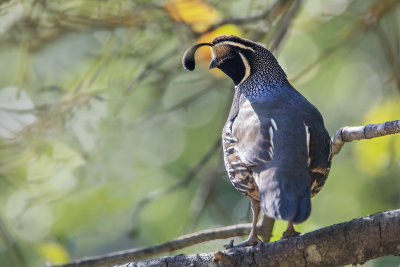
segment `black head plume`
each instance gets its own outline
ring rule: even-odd
[[[195,53],[198,48],[202,46],[213,46],[213,44],[209,43],[199,43],[187,49],[183,56],[182,60],[182,64],[185,69],[191,71],[193,71],[195,68]]]

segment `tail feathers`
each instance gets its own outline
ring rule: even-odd
[[[269,217],[293,222],[294,223],[300,223],[306,220],[309,217],[311,210],[310,191],[309,176],[297,177],[292,174],[292,177],[285,175],[285,171],[279,171],[275,166],[265,171],[260,174],[260,202],[263,212]]]

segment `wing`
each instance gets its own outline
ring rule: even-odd
[[[242,106],[232,126],[232,136],[237,139],[236,147],[237,153],[241,161],[252,170],[255,183],[258,189],[260,203],[264,213],[271,217],[296,222],[303,222],[309,215],[311,210],[310,195],[311,180],[307,162],[308,158],[306,127],[302,119],[302,114],[295,112],[291,106],[282,106],[282,102],[277,102],[281,106],[275,107],[265,102],[257,102],[253,103],[245,102]]]
[[[323,119],[318,109],[314,106],[297,91],[294,88],[290,93],[291,95],[288,101],[291,102],[291,106],[296,107],[295,113],[301,118],[306,128],[306,133],[308,138],[307,146],[308,150],[308,161],[309,171],[311,178],[311,197],[318,193],[324,185],[329,173],[331,164],[331,146],[329,134],[325,128]]]
[[[273,137],[277,127],[276,121],[266,114],[257,114],[250,102],[246,101],[242,106],[238,115],[233,124],[232,131],[233,135],[238,141],[236,146],[240,160],[248,166],[263,166],[273,159],[274,153],[274,148]]]
[[[321,190],[325,183],[330,171],[332,155],[331,157],[331,143],[329,135],[324,126],[323,121],[321,116],[319,116],[318,121],[307,121],[306,124],[309,136],[309,169],[312,181],[311,190],[311,198],[315,195]]]
[[[254,111],[249,102],[245,102],[240,108],[240,110],[236,115],[233,121],[229,119],[224,128],[222,137],[223,141],[224,157],[225,164],[230,181],[238,191],[254,199],[259,200],[259,192],[257,182],[257,173],[253,172],[254,168],[264,165],[272,159],[274,153],[272,140],[273,130],[276,124],[273,120],[263,119],[263,121],[267,121],[269,125],[262,125],[257,115]]]

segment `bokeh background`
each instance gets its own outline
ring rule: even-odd
[[[186,48],[200,41],[210,41],[217,34],[234,34],[263,43],[274,52],[294,86],[318,107],[325,119],[326,126],[331,135],[342,126],[376,123],[400,118],[400,6],[398,0],[307,0],[241,0],[237,1],[197,0],[146,1],[142,0],[69,0],[8,0],[0,2],[0,266],[39,266],[65,263],[73,259],[136,247],[154,245],[197,230],[251,221],[249,201],[231,186],[225,173],[219,139],[233,97],[233,83],[219,72],[206,69],[210,58],[208,48],[199,49],[197,70],[191,72],[183,71],[181,58]],[[400,135],[350,143],[334,159],[330,176],[323,190],[312,200],[313,210],[310,218],[296,229],[305,232],[373,213],[400,207]],[[207,252],[219,249],[226,239],[200,244],[175,253]],[[386,257],[365,264],[365,266],[399,266],[399,257]],[[278,239],[286,226],[285,222],[276,222],[273,239]]]

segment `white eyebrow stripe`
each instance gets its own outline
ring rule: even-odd
[[[241,84],[249,77],[250,73],[250,66],[247,59],[243,56],[243,54],[239,52],[239,54],[243,62],[245,69],[245,76],[244,74],[243,78],[237,86],[239,86]]]
[[[253,48],[240,43],[229,41],[222,41],[224,42],[217,43],[215,46],[227,44],[233,46],[238,47],[242,49],[252,50],[250,51],[254,52],[256,51]]]

